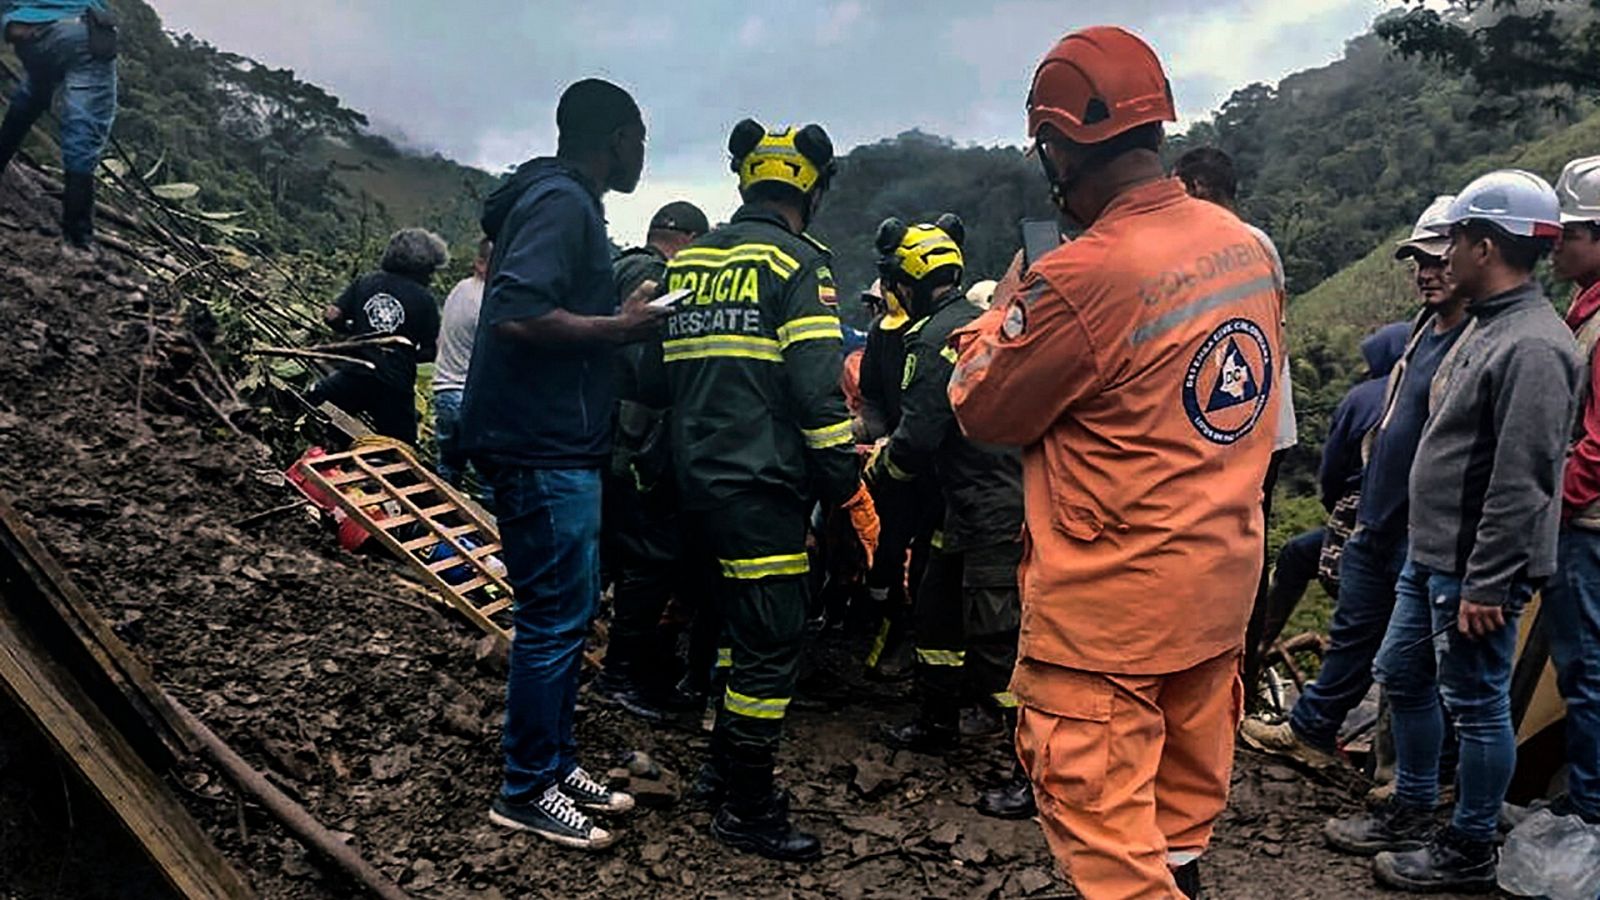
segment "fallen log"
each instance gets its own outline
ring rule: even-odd
[[[388,900],[405,900],[409,895],[326,828],[303,807],[274,785],[259,771],[252,767],[190,711],[170,695],[165,695],[165,699],[198,745],[203,756],[218,767],[239,789],[256,800],[307,847],[321,854],[368,889],[373,895]]]

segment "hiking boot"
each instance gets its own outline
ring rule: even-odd
[[[514,802],[498,795],[493,801],[489,814],[490,821],[507,828],[531,832],[545,839],[563,846],[587,850],[602,850],[615,842],[615,835],[595,825],[557,785],[552,785],[538,799],[528,802]]]
[[[711,831],[717,839],[734,848],[780,861],[811,861],[822,857],[821,842],[815,835],[799,830],[790,822],[787,797],[775,793],[768,796],[765,801],[752,806],[724,804],[712,821]]]
[[[932,755],[941,755],[953,751],[959,744],[960,734],[957,728],[936,723],[924,716],[898,726],[885,725],[880,728],[879,739],[891,748]]]
[[[1432,810],[1391,801],[1370,812],[1348,817],[1331,819],[1325,823],[1323,831],[1325,842],[1335,850],[1352,855],[1367,856],[1386,851],[1406,852],[1420,849],[1428,842],[1434,830]]]
[[[1017,820],[1030,818],[1038,814],[1031,782],[1021,771],[1020,766],[1013,769],[1012,774],[1004,784],[984,791],[980,795],[975,808],[979,814],[997,819]]]
[[[1447,826],[1422,848],[1404,852],[1381,852],[1374,859],[1374,873],[1378,881],[1386,886],[1416,893],[1485,893],[1496,889],[1496,873],[1499,856],[1498,848],[1493,842],[1472,840],[1451,826]]]
[[[1195,900],[1201,896],[1201,885],[1198,858],[1172,870],[1173,877],[1180,892],[1190,900]]]
[[[612,814],[626,813],[635,807],[635,799],[627,793],[613,790],[595,780],[581,767],[576,767],[559,783],[559,789],[578,807],[589,812]]]
[[[1259,751],[1304,765],[1314,770],[1326,769],[1339,764],[1339,760],[1334,754],[1312,745],[1299,736],[1288,722],[1270,724],[1260,719],[1250,718],[1243,721],[1239,734],[1246,744]]]
[[[1005,719],[996,711],[982,704],[962,709],[959,718],[959,730],[962,738],[980,738],[997,737],[1007,732]]]
[[[695,779],[688,791],[687,798],[692,802],[715,807],[723,802],[727,789],[725,777],[713,763],[707,762],[701,764]]]

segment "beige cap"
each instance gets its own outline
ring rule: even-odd
[[[1394,254],[1396,259],[1407,259],[1419,253],[1434,257],[1442,257],[1449,248],[1450,238],[1436,230],[1439,222],[1444,219],[1455,199],[1454,195],[1439,195],[1430,204],[1418,219],[1409,237],[1400,242]]]

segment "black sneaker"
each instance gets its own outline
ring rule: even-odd
[[[892,748],[933,755],[941,755],[954,750],[958,746],[960,736],[958,728],[935,725],[921,717],[910,722],[897,726],[883,725],[879,735],[881,742]]]
[[[1374,858],[1374,873],[1378,881],[1386,886],[1416,893],[1485,893],[1495,890],[1499,850],[1493,842],[1471,840],[1452,826],[1445,826],[1424,848],[1403,852],[1381,852]]]
[[[595,825],[558,786],[552,785],[536,800],[524,803],[509,801],[499,795],[492,801],[489,817],[491,822],[508,828],[530,832],[563,846],[587,850],[600,850],[609,847],[615,840],[615,835]]]
[[[1325,841],[1331,848],[1351,855],[1368,856],[1385,851],[1406,852],[1420,849],[1427,844],[1434,830],[1434,823],[1431,809],[1406,805],[1391,799],[1370,812],[1348,817],[1331,819],[1325,823],[1323,831]]]
[[[634,808],[635,800],[631,795],[611,789],[595,780],[581,767],[576,767],[558,786],[559,790],[569,798],[578,808],[591,812],[613,814],[626,813]]]

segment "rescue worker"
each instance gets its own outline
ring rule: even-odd
[[[1189,196],[1180,181],[1165,177],[1159,156],[1163,123],[1176,119],[1169,83],[1153,50],[1120,27],[1092,27],[1067,35],[1049,51],[1034,75],[1027,106],[1029,132],[1060,211],[1084,231],[1022,270],[1020,254],[995,296],[993,309],[964,331],[949,394],[964,432],[975,441],[1024,447],[1025,549],[1020,575],[1023,623],[1012,689],[1019,702],[1017,748],[1034,786],[1045,835],[1059,863],[1090,900],[1192,896],[1200,889],[1197,862],[1226,803],[1236,727],[1241,714],[1240,656],[1261,560],[1261,489],[1272,450],[1282,349],[1280,301],[1273,262],[1247,227],[1224,208]]]
[[[667,266],[667,291],[692,290],[668,319],[662,350],[672,402],[671,436],[683,507],[718,559],[722,576],[719,598],[730,657],[725,694],[715,722],[705,793],[722,798],[712,823],[713,835],[731,846],[777,859],[810,860],[821,856],[820,841],[790,824],[787,796],[774,788],[775,755],[798,671],[808,604],[806,534],[812,505],[847,514],[870,561],[879,529],[872,499],[860,480],[850,421],[840,386],[842,337],[828,249],[804,234],[835,170],[831,140],[817,124],[771,131],[749,118],[734,127],[728,145],[743,202],[730,221],[681,251]]]
[[[420,228],[404,228],[392,235],[381,260],[379,269],[356,278],[324,312],[324,320],[335,333],[354,339],[387,339],[360,347],[347,354],[356,359],[322,378],[306,396],[312,404],[328,402],[352,414],[367,414],[376,433],[415,445],[417,438],[416,382],[418,364],[434,360],[441,325],[440,304],[429,287],[436,271],[448,263],[448,246],[440,236]]]
[[[1559,687],[1567,708],[1566,730],[1569,769],[1567,795],[1556,802],[1553,812],[1578,814],[1589,824],[1600,824],[1600,578],[1600,448],[1600,368],[1594,361],[1600,342],[1600,197],[1600,156],[1571,161],[1564,169],[1555,188],[1561,204],[1563,233],[1553,258],[1555,275],[1575,283],[1576,294],[1566,318],[1573,330],[1586,371],[1580,386],[1581,407],[1563,477],[1563,507],[1556,573],[1543,591],[1541,621],[1545,624]]]
[[[617,355],[617,400],[613,454],[605,480],[603,497],[606,550],[616,579],[604,671],[595,680],[596,695],[652,722],[703,710],[716,636],[714,616],[703,616],[691,655],[690,681],[679,691],[675,640],[659,626],[674,596],[682,604],[695,604],[711,592],[701,555],[687,553],[672,469],[663,373],[659,365],[659,353],[648,350],[655,341],[625,345]],[[667,261],[710,229],[704,212],[685,200],[665,204],[651,219],[645,245],[622,252],[614,263],[617,297],[625,297],[646,281],[663,283]]]
[[[912,599],[926,566],[931,536],[938,524],[942,503],[935,485],[905,484],[888,479],[870,486],[882,524],[879,551],[865,582],[881,621],[865,661],[867,677],[881,681],[899,680],[910,674],[913,649],[911,619]],[[869,444],[884,439],[899,426],[901,415],[901,384],[907,352],[907,328],[911,320],[900,300],[876,279],[862,299],[878,312],[870,327],[862,362],[861,387],[864,409],[858,441]]]
[[[879,273],[885,292],[898,298],[916,320],[907,329],[907,355],[902,383],[902,414],[898,427],[874,457],[867,471],[868,483],[936,481],[943,495],[944,516],[913,612],[920,710],[914,721],[883,729],[883,739],[892,747],[939,754],[955,748],[960,735],[960,708],[966,698],[996,707],[1001,717],[1014,719],[1016,701],[1007,688],[1015,661],[1020,608],[1015,575],[1023,553],[1019,539],[1022,516],[1021,465],[1017,451],[982,447],[963,436],[955,420],[947,390],[956,355],[948,344],[951,333],[975,320],[982,312],[959,291],[964,265],[961,247],[965,231],[958,217],[947,214],[932,225],[907,226],[897,219],[886,220],[878,230]],[[1018,771],[1011,780],[1010,791],[985,792],[979,810],[1010,818],[1026,818],[1035,812],[1026,779]]]

